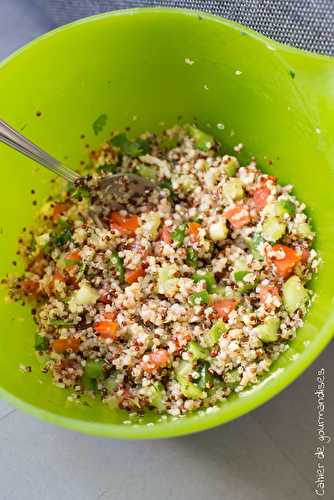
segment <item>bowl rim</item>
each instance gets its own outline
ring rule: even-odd
[[[288,386],[303,372],[308,368],[330,341],[334,334],[334,315],[326,320],[315,342],[311,340],[310,344],[294,363],[285,368],[282,374],[276,378],[280,369],[265,378],[262,383],[252,387],[247,393],[253,389],[255,394],[252,398],[245,399],[241,407],[224,410],[223,406],[216,411],[208,409],[204,415],[196,413],[189,418],[183,419],[179,418],[154,425],[136,424],[131,425],[95,422],[60,415],[38,407],[15,396],[0,386],[0,397],[6,400],[17,408],[40,419],[81,433],[118,439],[147,439],[168,438],[190,434],[212,428],[240,417],[268,401]],[[259,33],[248,27],[234,21],[197,10],[162,7],[123,9],[86,17],[64,25],[50,31],[38,37],[24,45],[0,62],[0,70],[17,57],[43,40],[81,25],[113,17],[124,16],[159,14],[164,15],[171,12],[177,15],[196,17],[200,16],[204,19],[218,23],[234,30],[241,31],[265,45],[269,50],[274,48],[273,53],[277,50],[326,62],[334,62],[332,57],[293,47],[271,39]],[[270,379],[272,383],[269,389],[265,386],[265,382]]]

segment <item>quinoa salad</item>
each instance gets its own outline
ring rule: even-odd
[[[140,415],[148,409],[176,417],[196,409],[216,406],[231,395],[259,382],[295,336],[312,301],[312,293],[305,286],[317,270],[319,259],[312,245],[314,235],[303,204],[292,195],[292,186],[280,186],[276,177],[263,173],[257,166],[255,158],[241,166],[237,157],[243,145],[236,145],[233,157],[213,137],[194,126],[186,125],[166,130],[158,136],[148,133],[132,140],[124,133],[114,133],[110,140],[92,153],[85,183],[67,188],[55,196],[50,196],[41,209],[34,227],[21,235],[19,251],[25,261],[25,272],[20,276],[7,276],[5,280],[10,300],[22,300],[30,305],[36,326],[35,346],[44,373],[49,372],[58,387],[71,389],[69,399],[79,400],[85,393],[105,403]],[[158,187],[122,204],[114,205],[95,188],[103,176],[121,172],[137,174],[155,183]]]

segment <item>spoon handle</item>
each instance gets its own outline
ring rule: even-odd
[[[2,120],[0,118],[0,141],[22,153],[26,156],[59,175],[69,182],[73,182],[81,177],[80,175],[68,168],[59,161],[34,144],[25,137]]]

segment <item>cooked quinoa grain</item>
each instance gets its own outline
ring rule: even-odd
[[[51,372],[55,383],[62,388],[73,388],[72,401],[83,392],[100,395],[103,401],[137,413],[149,408],[176,416],[200,408],[213,407],[231,394],[258,382],[288,345],[302,323],[312,297],[305,284],[317,270],[318,256],[312,245],[314,234],[304,211],[305,207],[291,194],[292,186],[279,186],[276,178],[259,171],[254,158],[248,165],[240,165],[237,157],[222,153],[222,147],[209,135],[192,126],[169,129],[159,137],[149,133],[133,141],[124,133],[112,136],[110,141],[91,154],[91,168],[84,184],[49,199],[40,211],[38,222],[32,232],[25,231],[20,240],[20,252],[26,263],[24,275],[6,279],[11,299],[29,300],[37,327],[35,349],[44,355],[43,372]],[[101,177],[120,172],[133,172],[155,182],[158,188],[123,206],[103,197],[95,187]],[[234,149],[238,154],[243,146],[239,143]]]

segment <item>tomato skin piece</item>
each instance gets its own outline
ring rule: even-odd
[[[67,338],[65,339],[58,339],[54,340],[52,344],[52,348],[55,352],[60,353],[62,353],[69,349],[70,349],[74,352],[78,352],[79,351],[80,343],[81,343],[80,339],[74,338]]]
[[[239,302],[235,299],[224,299],[224,298],[217,301],[213,304],[213,307],[217,313],[219,317],[225,320],[229,318],[228,317],[231,311],[233,311],[236,307],[238,303]]]
[[[145,355],[145,358],[147,355],[147,359],[143,359],[142,364],[144,371],[148,372],[152,372],[161,368],[163,368],[167,366],[169,362],[169,354],[167,350],[163,349],[159,349],[155,351],[154,351],[149,354]]]
[[[69,210],[70,206],[68,203],[64,203],[60,202],[59,203],[55,203],[52,213],[52,219],[54,223],[57,223],[62,215],[63,215]]]
[[[197,222],[190,222],[188,225],[188,234],[190,238],[194,241],[198,241],[199,239],[199,231],[201,228],[201,224]]]
[[[121,233],[133,236],[140,224],[140,219],[136,215],[132,216],[124,217],[118,212],[112,212],[110,216],[109,222],[111,227],[120,231]]]
[[[139,278],[144,276],[145,275],[145,271],[143,266],[141,263],[137,268],[133,270],[129,270],[125,272],[125,282],[128,284],[132,284],[138,281]]]
[[[235,229],[237,229],[241,228],[246,225],[250,222],[249,210],[247,206],[245,204],[241,204],[225,211],[224,214],[225,217]]]
[[[164,225],[161,232],[161,237],[162,241],[163,241],[168,244],[172,244],[171,232],[169,228],[165,225]]]
[[[259,210],[263,209],[265,206],[267,202],[267,198],[268,198],[271,192],[269,188],[265,186],[264,186],[255,190],[253,195],[253,199],[256,206]]]
[[[26,295],[37,296],[38,292],[39,284],[35,281],[31,279],[27,278],[22,281],[21,286],[22,289]]]
[[[292,248],[281,244],[277,244],[272,247],[273,252],[283,252],[285,256],[281,259],[274,257],[270,257],[269,260],[274,266],[275,274],[279,277],[286,279],[291,275],[296,264],[301,261],[301,255],[298,255],[296,251]]]

